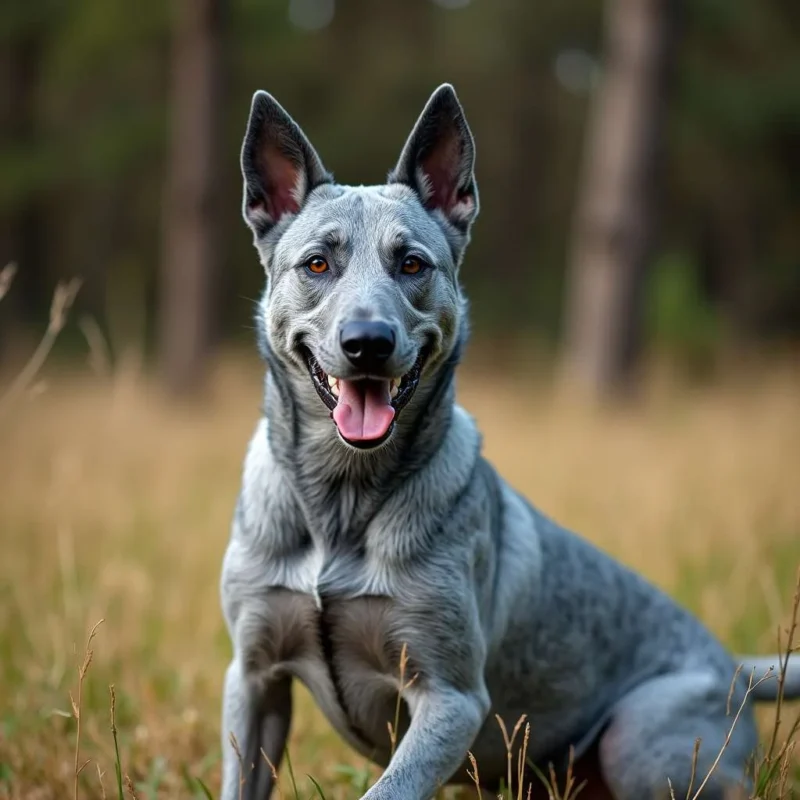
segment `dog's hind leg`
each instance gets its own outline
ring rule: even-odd
[[[267,800],[273,788],[272,769],[266,759],[277,769],[284,751],[291,719],[291,680],[288,676],[265,684],[260,681],[249,680],[242,670],[240,662],[234,659],[229,666],[225,678],[223,703],[222,748],[223,758],[220,800],[238,800],[239,796],[252,800]],[[240,796],[240,784],[243,780],[243,786]],[[235,739],[235,748],[231,738]]]
[[[691,797],[711,772],[700,796],[705,800],[727,800],[746,796],[748,762],[757,747],[757,734],[751,707],[744,708],[726,745],[726,740],[743,697],[743,688],[740,683],[732,694],[729,716],[727,712],[729,688],[721,677],[709,671],[676,673],[653,679],[639,686],[619,702],[609,725],[600,738],[598,749],[604,779],[617,800],[667,800],[671,797],[670,788],[678,800]],[[695,743],[698,738],[702,741],[693,767]]]

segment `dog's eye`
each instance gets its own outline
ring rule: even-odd
[[[321,274],[327,272],[329,269],[329,265],[325,259],[317,256],[309,260],[305,265],[308,270],[314,274]]]
[[[418,274],[423,268],[423,262],[418,257],[410,256],[403,261],[401,265],[401,270],[404,274],[411,275]]]

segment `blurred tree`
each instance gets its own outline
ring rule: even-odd
[[[603,73],[593,103],[587,133],[584,171],[577,210],[570,268],[564,359],[568,378],[600,395],[630,387],[642,341],[642,306],[645,271],[652,256],[656,215],[657,181],[663,124],[666,112],[666,81],[672,49],[674,0],[606,0],[606,40]]]
[[[202,382],[211,340],[214,311],[213,292],[219,264],[219,225],[216,198],[220,143],[218,135],[223,112],[221,106],[221,76],[223,56],[223,28],[225,0],[175,0],[173,45],[171,64],[171,124],[162,238],[160,317],[160,356],[164,380],[171,392],[182,393],[197,389]]]
[[[178,32],[180,1],[141,0],[135,8],[102,0],[4,0],[0,13],[0,258],[16,257],[22,271],[0,310],[0,320],[7,319],[14,301],[19,321],[38,331],[57,278],[79,275],[86,279],[77,303],[107,330],[113,352],[152,343],[166,375],[178,382],[177,363],[201,370],[214,330],[252,342],[248,318],[265,279],[240,216],[239,147],[253,90],[270,90],[307,130],[329,168],[343,181],[371,183],[384,178],[430,91],[443,80],[455,84],[476,137],[482,209],[462,275],[472,301],[476,338],[535,337],[551,342],[565,328],[575,343],[577,282],[573,282],[581,215],[573,213],[581,163],[579,156],[601,37],[602,4],[594,0],[547,3],[513,0],[485,3],[456,0],[225,0],[226,92],[186,77],[196,57],[178,57],[203,35],[189,31],[217,7],[202,0],[191,5],[195,17]],[[700,331],[718,349],[732,330],[748,341],[800,333],[800,91],[800,5],[794,0],[694,0],[686,5],[675,89],[665,110],[667,147],[661,234],[651,278],[637,267],[619,303],[635,312],[640,283],[647,276],[648,292],[665,294],[673,328],[690,328],[707,317],[691,304],[711,309],[719,323]],[[583,337],[594,347],[613,340],[616,370],[627,373],[641,338],[635,315],[616,311],[610,339]],[[621,197],[640,214],[630,186],[619,179],[617,194],[598,202],[607,219]],[[566,270],[571,218],[575,234],[572,267]],[[654,343],[663,344],[663,325],[649,326]],[[676,280],[699,290],[670,295]],[[624,116],[610,120],[613,136],[625,127]],[[219,41],[208,50],[220,71]],[[588,177],[591,148],[586,141],[584,175]],[[224,252],[225,270],[215,267]]]
[[[4,10],[15,34],[0,43],[0,130],[2,137],[2,150],[23,161],[30,157],[39,136],[39,96],[41,65],[45,44],[45,30],[37,13],[25,9],[23,3],[16,1]],[[12,260],[23,268],[18,271],[13,290],[5,299],[0,320],[0,360],[9,354],[12,342],[20,329],[24,310],[43,298],[37,297],[37,277],[42,271],[42,239],[37,228],[45,218],[41,196],[36,187],[29,184],[17,194],[10,196],[4,191],[0,197],[0,269]]]
[[[800,90],[800,4],[787,0],[728,0],[696,0],[686,5],[686,33],[682,42],[678,89],[673,107],[670,133],[672,148],[668,170],[670,206],[667,210],[670,239],[699,270],[706,293],[704,300],[722,311],[726,332],[739,340],[762,340],[773,335],[800,334]]]

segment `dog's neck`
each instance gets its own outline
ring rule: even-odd
[[[268,444],[276,464],[287,471],[308,524],[331,526],[323,534],[336,539],[341,538],[343,528],[347,528],[347,535],[358,537],[388,496],[410,475],[424,468],[443,443],[451,424],[455,400],[454,373],[460,354],[458,347],[433,375],[422,381],[414,397],[397,421],[395,431],[389,442],[373,450],[359,451],[342,442],[327,411],[318,398],[308,377],[281,364],[271,352],[264,353],[268,366],[265,384],[264,413],[268,421]]]

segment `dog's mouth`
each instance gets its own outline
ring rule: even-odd
[[[331,412],[331,417],[341,437],[350,445],[364,449],[375,447],[385,442],[391,434],[397,417],[413,396],[418,386],[427,351],[421,351],[413,367],[399,379],[380,379],[366,378],[350,380],[328,375],[308,348],[304,348],[304,354],[314,388],[322,401]]]

